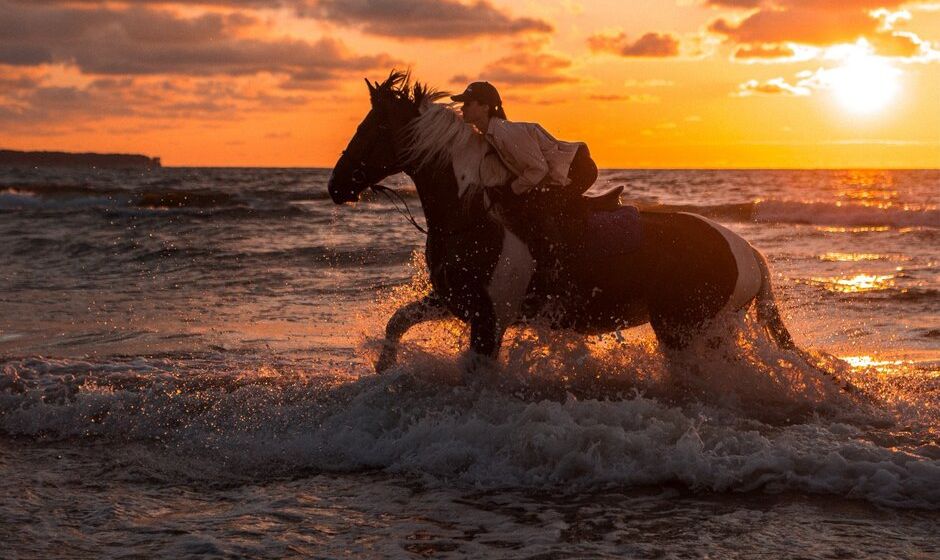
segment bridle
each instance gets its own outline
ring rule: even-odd
[[[350,180],[356,187],[368,188],[377,193],[381,193],[392,202],[394,208],[400,213],[418,230],[427,236],[429,232],[418,223],[403,197],[395,189],[369,181],[367,171],[369,166],[363,157],[355,166],[350,176]],[[388,124],[382,123],[375,127],[375,132],[370,139],[363,153],[371,154],[378,141],[384,137],[383,133],[389,129]],[[391,174],[391,170],[395,165],[384,164],[376,168],[383,177]],[[344,149],[343,154],[347,154]]]
[[[351,173],[350,179],[355,186],[362,186],[362,190],[369,188],[374,192],[383,194],[392,203],[394,208],[405,217],[407,221],[427,237],[430,232],[417,222],[407,203],[398,191],[389,187],[369,181],[367,171],[369,166],[364,159],[360,159]],[[384,123],[375,126],[375,132],[369,140],[363,153],[371,154],[376,145],[384,136],[383,132],[387,131],[390,127]],[[460,233],[478,226],[478,224],[451,230],[432,228],[435,232],[446,236]],[[392,174],[392,168],[396,167],[397,161],[393,164],[383,164],[375,169],[384,177]],[[347,154],[344,149],[343,154]]]
[[[368,165],[363,157],[361,158],[351,173],[350,179],[355,186],[363,186],[363,190],[374,185],[369,185],[367,173]],[[382,123],[376,126],[376,130],[369,141],[366,148],[362,153],[371,154],[377,143],[383,135],[381,134],[389,128],[387,124]],[[389,170],[393,165],[384,164],[376,169],[384,176],[390,175]],[[345,149],[341,154],[346,155]]]

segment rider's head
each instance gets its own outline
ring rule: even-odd
[[[455,101],[464,103],[461,110],[465,122],[476,125],[481,131],[485,131],[485,126],[481,126],[488,122],[491,117],[506,119],[506,116],[499,93],[493,85],[488,82],[475,82],[468,85],[463,93],[450,97]]]

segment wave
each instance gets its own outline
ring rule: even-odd
[[[67,184],[29,185],[0,185],[0,210],[42,210],[55,211],[88,208],[102,208],[115,211],[178,212],[237,218],[252,215],[275,218],[284,215],[319,214],[329,207],[329,196],[324,185],[315,182],[305,189],[283,190],[267,187],[249,188],[238,190],[214,188],[168,188],[179,183],[170,181],[132,190]],[[640,204],[641,209],[652,211],[691,212],[726,222],[791,223],[848,227],[940,228],[940,210],[929,208],[879,207],[831,202],[808,202],[785,200],[763,200],[759,201],[708,205],[694,204]],[[389,204],[387,198],[366,190],[360,199],[363,204]],[[399,189],[402,196],[410,200],[417,199],[416,191],[408,187]]]
[[[345,249],[317,245],[270,251],[243,253],[238,256],[242,259],[256,259],[264,261],[271,260],[276,262],[293,261],[306,261],[327,265],[331,267],[395,264],[401,264],[409,262],[413,257],[414,249],[408,245],[401,247],[397,246],[393,248],[383,247],[370,247],[351,249]]]
[[[867,206],[820,202],[807,202],[775,200],[744,203],[705,205],[676,205],[672,204],[641,206],[641,209],[655,211],[689,212],[703,215],[720,221],[743,222],[812,224],[813,225],[859,227],[915,227],[940,228],[940,210],[934,209],[882,208]]]
[[[738,403],[711,401],[729,387],[716,387],[705,401],[670,398],[646,384],[646,393],[638,392],[633,370],[661,367],[642,351],[626,361],[632,367],[585,375],[593,386],[570,384],[556,368],[551,378],[533,378],[528,386],[507,384],[497,379],[461,384],[459,362],[418,353],[389,375],[360,377],[321,362],[298,364],[283,358],[260,359],[245,355],[182,355],[93,362],[30,357],[0,363],[0,434],[39,441],[104,440],[114,443],[152,441],[155,465],[173,464],[170,476],[251,479],[308,472],[357,472],[377,470],[479,489],[523,489],[558,492],[602,491],[606,488],[678,484],[700,492],[796,491],[859,498],[887,506],[940,509],[940,449],[926,441],[905,446],[890,442],[890,429],[871,428],[860,408],[837,414],[822,407],[790,417],[794,403],[776,395],[777,402]],[[742,369],[697,361],[709,383],[735,380],[738,397],[755,396],[753,379],[741,379]],[[775,422],[753,416],[772,405],[790,409]],[[518,387],[539,387],[532,394]]]
[[[263,217],[276,217],[322,212],[319,203],[331,200],[329,194],[323,186],[301,191],[279,191],[272,189],[257,189],[238,191],[204,188],[192,189],[151,188],[132,190],[69,185],[53,185],[0,186],[0,211],[36,210],[52,212],[82,209],[98,209],[121,212],[193,213],[236,218],[253,214]],[[383,201],[370,192],[363,196],[362,202]],[[303,203],[317,203],[317,207],[311,207]]]
[[[775,222],[785,222],[828,225],[865,226],[921,227],[940,228],[940,210],[933,209],[880,208],[871,206],[853,205],[841,205],[837,203],[810,203],[783,201],[767,201],[757,203],[756,221]]]

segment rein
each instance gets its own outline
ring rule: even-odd
[[[448,236],[458,234],[479,227],[480,224],[473,224],[452,230],[430,227],[426,229],[417,222],[406,201],[395,189],[379,184],[372,184],[367,187],[377,193],[383,194],[392,204],[398,212],[404,216],[409,223],[426,236],[430,236],[429,230]],[[367,164],[363,158],[353,171],[351,179],[354,184],[362,184],[368,181]],[[383,123],[376,126],[376,134],[368,141],[366,153],[371,153],[376,143],[382,140],[383,134],[389,128],[387,124]],[[378,170],[385,175],[390,170],[390,166],[384,165]]]
[[[426,236],[430,235],[429,231],[418,224],[406,202],[395,189],[378,184],[369,186],[373,191],[384,195],[391,201],[396,210],[404,216],[409,223]],[[464,233],[479,227],[483,227],[487,224],[481,220],[481,222],[450,230],[430,227],[431,231],[445,236],[449,236]],[[400,202],[401,206],[397,203]]]
[[[400,194],[395,190],[383,185],[375,184],[370,186],[373,191],[385,195],[392,203],[396,210],[404,216],[414,227],[425,235],[429,235],[428,231],[418,224],[406,202]],[[402,207],[399,207],[398,202],[401,202]]]

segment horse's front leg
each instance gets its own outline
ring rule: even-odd
[[[504,328],[500,323],[492,305],[487,302],[478,307],[470,321],[470,351],[480,356],[496,360],[501,345]]]
[[[490,377],[497,369],[497,359],[503,336],[504,329],[501,328],[497,317],[487,297],[481,299],[469,321],[470,329],[470,343],[468,351],[463,355],[460,361],[461,373],[464,383],[470,384]]]
[[[475,302],[468,308],[473,311],[470,317],[470,346],[471,370],[481,362],[495,365],[505,330],[517,320],[521,305],[535,270],[535,262],[528,249],[520,239],[510,232],[505,231],[502,251],[487,284]]]
[[[389,320],[386,326],[384,339],[380,355],[375,364],[376,373],[382,373],[395,364],[400,340],[408,330],[414,326],[423,322],[445,318],[449,312],[436,294],[432,293],[418,300],[408,303],[397,310]]]

